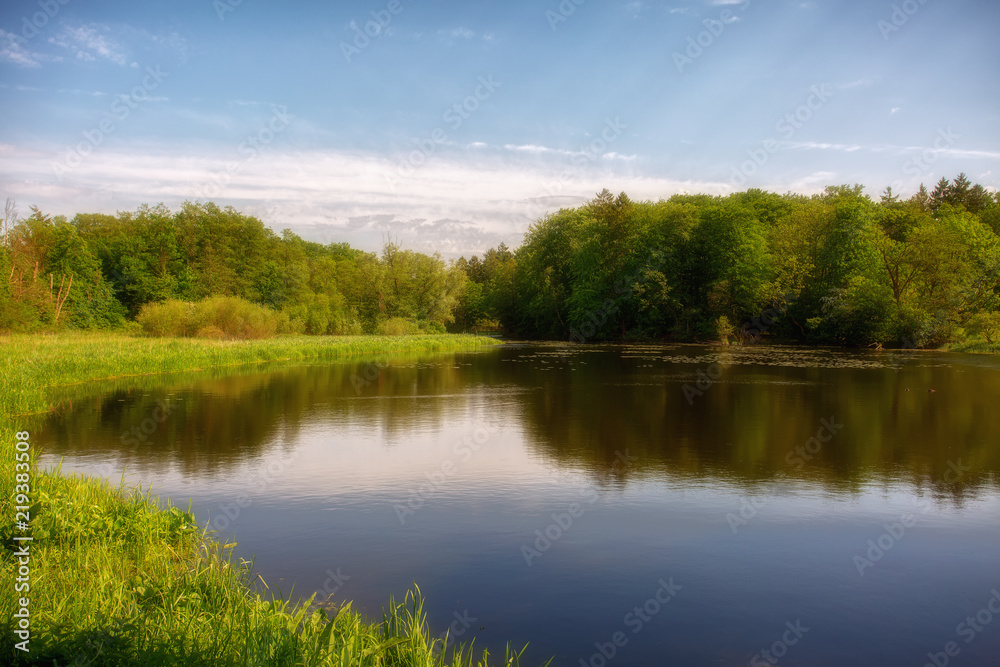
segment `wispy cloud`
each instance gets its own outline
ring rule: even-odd
[[[43,89],[36,87],[32,86],[20,85],[16,85],[12,86],[7,84],[0,84],[0,89],[12,89],[17,91],[28,92],[39,92]]]
[[[458,42],[469,42],[475,40],[485,42],[491,42],[495,40],[495,35],[491,32],[484,32],[480,33],[466,27],[461,26],[455,28],[438,30],[437,35],[438,40],[443,43],[450,46]]]
[[[857,144],[849,144],[826,142],[801,142],[782,142],[782,146],[793,149],[816,150],[822,150],[846,153],[853,153],[861,151],[872,153],[895,153],[899,154],[920,153],[927,151],[929,146],[906,146],[890,144],[879,144],[864,146]],[[933,147],[934,154],[963,158],[1000,159],[1000,152],[994,151],[964,149],[949,147],[938,148]]]
[[[102,97],[106,95],[106,92],[96,91],[88,91],[77,89],[59,89],[55,92],[63,94],[82,95],[96,97]]]
[[[120,66],[136,65],[128,56],[124,48],[106,34],[109,30],[108,26],[91,24],[87,25],[71,26],[67,25],[56,35],[48,39],[49,43],[63,48],[70,52],[76,59],[85,62],[90,62],[98,60],[106,60]]]
[[[856,152],[865,148],[855,144],[847,144],[824,142],[800,141],[798,142],[784,142],[783,145],[789,148],[811,150],[826,150],[849,153]]]
[[[831,85],[836,88],[842,90],[847,90],[855,88],[865,88],[870,87],[878,82],[875,79],[867,77],[843,83],[835,83]]]
[[[387,232],[416,250],[439,251],[450,257],[482,251],[501,242],[518,246],[527,227],[544,213],[591,198],[604,187],[624,190],[637,199],[668,197],[681,189],[722,194],[730,186],[718,183],[696,183],[634,175],[605,163],[592,169],[574,169],[570,179],[559,178],[548,157],[521,151],[517,160],[505,160],[490,152],[478,156],[440,156],[391,189],[383,176],[395,166],[390,159],[379,155],[329,151],[273,150],[263,158],[246,162],[215,201],[255,214],[279,228],[290,222],[298,234],[307,229],[312,240],[342,240],[365,250],[376,250]],[[172,208],[189,199],[194,199],[232,157],[216,150],[190,146],[119,150],[108,149],[92,154],[85,165],[59,182],[52,175],[52,163],[58,152],[27,154],[13,146],[0,146],[0,182],[9,183],[9,195],[26,204],[37,204],[48,213],[72,215],[78,212],[128,210],[142,204],[162,201]]]
[[[26,41],[21,36],[0,29],[0,61],[9,62],[25,68],[39,68],[43,62],[60,60],[61,58],[32,51],[27,48]]]

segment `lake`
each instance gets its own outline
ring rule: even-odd
[[[510,345],[484,352],[262,367],[150,379],[130,391],[114,385],[50,418],[33,438],[43,464],[138,481],[194,512],[248,559],[273,589],[346,601],[372,618],[416,581],[424,595],[432,630],[496,651],[530,642],[526,664],[607,665],[995,665],[1000,646],[1000,357],[922,352],[849,351],[807,348],[668,345],[586,346]]]

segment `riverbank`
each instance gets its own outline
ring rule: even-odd
[[[369,623],[344,603],[337,611],[309,610],[311,599],[298,606],[254,591],[255,576],[248,562],[234,562],[231,551],[197,526],[192,512],[169,506],[165,510],[147,490],[108,484],[102,480],[37,470],[32,465],[16,468],[19,449],[34,459],[28,416],[56,408],[49,397],[62,386],[106,380],[283,360],[371,356],[423,351],[475,350],[497,344],[493,339],[442,335],[399,337],[300,337],[241,342],[137,338],[116,334],[60,334],[49,336],[14,335],[0,339],[0,439],[4,472],[0,477],[0,539],[3,543],[2,616],[4,625],[0,661],[5,664],[172,665],[462,665],[485,664],[489,658],[462,647],[445,653],[427,626],[418,589],[414,588],[401,603],[391,599],[380,623]],[[18,505],[28,507],[29,530],[16,526]],[[519,655],[508,651],[503,664],[517,664]],[[25,634],[30,632],[26,652],[17,649]]]

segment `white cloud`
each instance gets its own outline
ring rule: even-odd
[[[38,152],[0,144],[0,181],[9,195],[26,205],[35,204],[52,215],[130,210],[142,203],[163,202],[176,209],[184,200],[212,200],[258,216],[278,229],[288,226],[313,240],[346,241],[364,250],[378,250],[386,233],[399,238],[407,247],[430,252],[439,251],[447,257],[480,252],[502,241],[512,246],[519,245],[528,226],[543,214],[590,199],[604,187],[629,193],[635,199],[660,199],[683,189],[720,194],[731,190],[727,184],[690,182],[640,176],[626,169],[617,155],[612,162],[591,163],[587,168],[571,167],[565,156],[497,150],[455,156],[437,155],[423,167],[391,184],[387,177],[398,174],[398,162],[386,157],[352,152],[263,150],[256,159],[242,162],[226,185],[215,191],[212,181],[222,181],[236,155],[192,146],[114,149],[105,145],[58,181],[52,165],[63,157],[62,151]]]
[[[92,62],[99,59],[108,61],[121,66],[127,66],[132,61],[127,57],[123,48],[104,33],[109,31],[108,27],[95,24],[90,25],[66,26],[55,36],[48,39],[50,43],[68,50],[77,59],[84,62]]]
[[[797,148],[811,150],[828,150],[851,153],[856,152],[865,148],[855,144],[843,144],[824,142],[784,142],[784,145],[789,148]]]
[[[877,82],[875,79],[869,78],[863,78],[844,83],[836,83],[832,85],[838,89],[845,90],[862,87],[865,88],[870,87]]]
[[[438,30],[436,34],[439,41],[446,45],[450,46],[454,45],[457,41],[471,41],[477,39],[483,42],[492,42],[496,39],[494,33],[490,32],[479,33],[466,27],[457,27],[455,28]]]
[[[8,62],[27,68],[39,68],[42,62],[62,60],[60,58],[31,51],[27,47],[28,41],[19,35],[0,29],[0,61]]]
[[[962,149],[949,147],[939,148],[932,146],[904,146],[889,144],[882,144],[865,146],[854,144],[846,144],[827,142],[783,142],[783,146],[790,148],[821,150],[850,153],[862,151],[872,153],[896,153],[900,154],[921,153],[931,150],[937,155],[942,156],[989,159],[1000,159],[1000,152],[995,151]]]

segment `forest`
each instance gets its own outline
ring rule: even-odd
[[[649,340],[746,342],[773,341],[875,347],[938,347],[975,340],[994,345],[1000,338],[1000,197],[961,174],[903,200],[888,188],[874,201],[861,185],[828,187],[821,195],[779,194],[753,189],[725,196],[680,194],[656,201],[637,202],[605,190],[583,205],[544,216],[529,228],[520,247],[512,250],[502,244],[479,255],[450,262],[387,242],[380,253],[364,252],[344,243],[322,244],[306,241],[286,229],[278,234],[253,217],[210,203],[184,203],[178,211],[146,205],[133,212],[49,217],[35,207],[22,219],[8,199],[0,255],[0,331],[42,331],[58,329],[149,329],[158,306],[191,307],[227,296],[275,316],[269,333],[333,334],[501,331],[510,337],[584,342]]]

